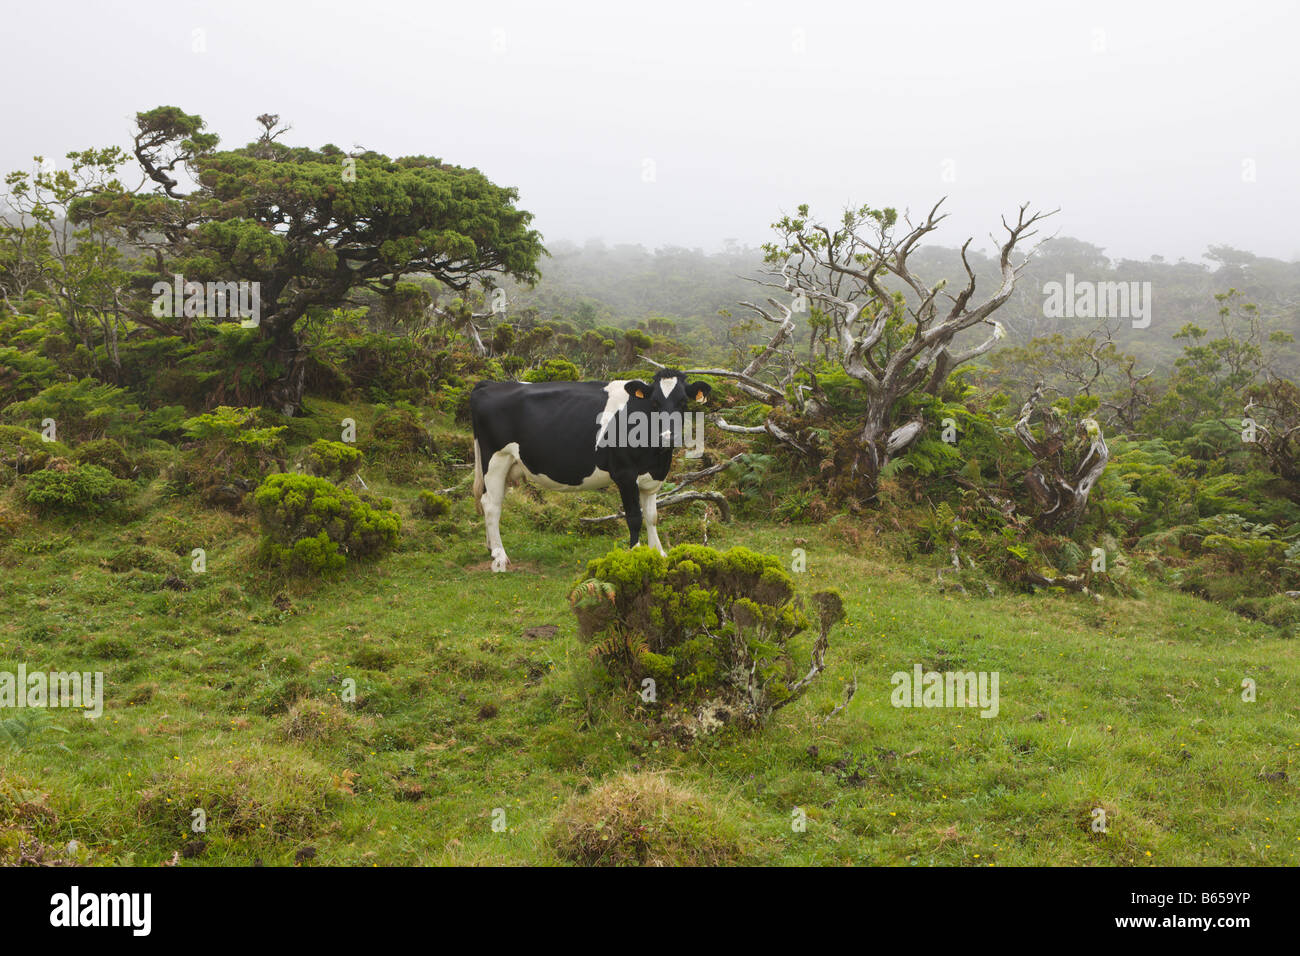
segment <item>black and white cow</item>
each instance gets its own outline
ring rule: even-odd
[[[487,543],[495,571],[505,571],[509,562],[500,538],[499,523],[504,495],[510,479],[526,477],[542,488],[569,491],[618,487],[633,547],[637,546],[644,516],[650,546],[663,551],[657,530],[656,493],[668,474],[674,451],[682,442],[688,402],[706,403],[712,389],[704,382],[686,383],[682,372],[663,368],[650,383],[638,380],[617,380],[609,382],[478,382],[470,396],[475,452],[474,493],[478,509],[485,517]]]

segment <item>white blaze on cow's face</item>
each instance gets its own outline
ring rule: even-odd
[[[622,408],[626,406],[630,397],[625,387],[627,380],[613,380],[605,386],[607,397],[605,407],[598,416],[598,424],[599,428],[595,446],[600,447],[603,438],[611,422]]]
[[[671,412],[671,407],[667,404],[670,400],[673,392],[677,386],[678,377],[672,376],[660,379],[659,384],[663,398],[663,403]],[[663,420],[669,424],[660,434],[660,447],[671,447],[673,438],[673,431],[669,420],[666,416]]]

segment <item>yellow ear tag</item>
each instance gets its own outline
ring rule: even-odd
[[[641,399],[645,398],[645,392],[639,389],[635,393],[637,398],[641,398]]]
[[[695,400],[698,402],[705,402],[705,395],[702,389],[696,392]]]

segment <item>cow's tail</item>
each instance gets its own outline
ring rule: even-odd
[[[473,492],[475,508],[480,515],[484,514],[482,502],[482,497],[485,492],[484,474],[482,465],[479,439],[475,435],[474,442],[474,463]]]

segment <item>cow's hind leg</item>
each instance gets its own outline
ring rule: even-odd
[[[651,484],[639,484],[639,503],[647,530],[648,545],[663,554],[667,554],[657,532],[657,492],[661,482],[655,482]]]
[[[617,482],[630,535],[629,547],[634,548],[638,545],[642,523],[642,513],[640,501],[640,490],[634,478]]]
[[[509,452],[499,451],[491,457],[483,478],[484,490],[481,500],[485,521],[487,546],[492,558],[492,571],[501,572],[508,570],[509,561],[501,541],[499,523],[510,470],[515,463],[514,457]]]

